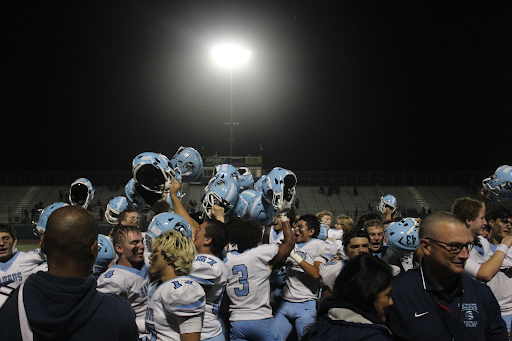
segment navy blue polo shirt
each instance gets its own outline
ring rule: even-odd
[[[430,340],[434,341],[453,340],[497,340],[508,341],[506,325],[501,317],[499,305],[489,287],[463,274],[458,278],[449,292],[441,292],[433,282],[422,262],[420,268],[407,271],[395,277],[393,284],[393,292],[392,297],[395,304],[389,308],[387,323],[396,340]]]

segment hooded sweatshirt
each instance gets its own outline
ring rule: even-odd
[[[41,271],[26,279],[23,291],[23,300],[29,324],[32,330],[35,340],[39,341],[54,340],[138,340],[138,330],[135,321],[135,314],[131,306],[125,299],[113,294],[104,294],[96,291],[96,281],[94,277],[60,277]],[[12,341],[22,340],[20,330],[18,311],[19,287],[11,296],[0,311],[0,334],[3,339]]]
[[[351,341],[359,341],[363,340],[370,341],[388,341],[393,340],[392,334],[379,318],[372,314],[366,313],[349,303],[341,300],[331,295],[325,298],[321,305],[317,315],[317,319],[315,323],[308,333],[308,340]]]

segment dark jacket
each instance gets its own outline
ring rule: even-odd
[[[317,315],[317,320],[304,339],[315,341],[358,341],[362,340],[373,341],[388,341],[393,340],[391,333],[379,318],[372,314],[365,313],[356,307],[331,295],[325,298],[322,302]]]
[[[489,287],[463,274],[458,278],[449,292],[440,292],[425,268],[423,260],[422,265],[417,269],[410,270],[395,277],[393,283],[393,290],[392,297],[395,304],[388,309],[388,325],[397,340],[432,341],[452,340],[452,334],[455,340],[492,340],[509,341],[505,322],[501,317],[499,305]]]
[[[34,336],[34,340],[40,341],[47,340],[138,340],[138,330],[135,321],[135,314],[130,304],[124,299],[116,295],[104,294],[96,291],[96,280],[91,276],[86,278],[78,277],[60,277],[41,271],[26,279],[23,291],[23,299],[27,317]],[[11,296],[0,311],[0,334],[2,339],[11,341],[22,340],[18,314],[18,288]]]

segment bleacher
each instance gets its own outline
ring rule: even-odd
[[[296,186],[296,196],[299,200],[298,214],[309,213],[316,213],[324,209],[331,211],[334,215],[345,214],[354,218],[372,210],[369,205],[372,200],[375,212],[380,197],[386,194],[392,194],[397,198],[399,209],[403,214],[416,211],[429,210],[450,210],[451,205],[456,198],[468,196],[479,199],[477,195],[470,193],[465,187],[435,186],[357,186],[358,196],[353,196],[353,187],[338,187],[339,191],[335,191],[329,196],[326,188],[324,193],[319,193],[320,186]],[[33,218],[32,213],[41,203],[43,208],[59,200],[59,191],[63,192],[64,201],[67,201],[69,188],[54,186],[0,186],[0,221],[20,225],[30,225]],[[94,198],[89,208],[92,214],[98,215],[100,209],[104,209],[109,200],[118,195],[124,195],[124,187],[112,191],[106,186],[96,186]],[[196,200],[199,204],[197,209],[201,209],[201,198],[204,193],[204,184],[184,184],[181,190],[183,197],[183,204],[188,209],[190,200]],[[25,209],[28,213],[28,217],[26,217]]]

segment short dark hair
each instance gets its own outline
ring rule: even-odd
[[[370,238],[367,232],[363,230],[352,228],[344,233],[342,238],[343,240],[343,247],[346,249],[350,243],[351,239],[360,237],[361,238],[367,238],[370,242]]]
[[[320,223],[318,219],[315,215],[311,214],[305,214],[300,216],[296,221],[301,220],[305,221],[307,225],[309,230],[313,229],[314,231],[312,238],[316,238],[320,232]]]
[[[335,282],[332,294],[336,297],[353,305],[367,313],[378,314],[374,304],[378,293],[382,292],[392,285],[393,277],[391,267],[382,260],[369,254],[363,253],[346,262],[343,267]]]
[[[240,253],[252,248],[256,247],[261,242],[262,236],[262,226],[257,222],[253,220],[246,220],[239,218],[231,220],[228,224],[229,238],[229,242],[232,244],[237,245],[237,249]]]
[[[119,214],[118,218],[118,222],[120,222],[126,220],[128,214],[133,212],[137,213],[138,212],[134,209],[130,207],[129,207],[123,211]]]
[[[9,234],[14,241],[17,239],[15,229],[11,225],[4,223],[0,223],[0,232],[4,232]]]
[[[363,226],[363,230],[367,232],[369,227],[379,227],[383,229],[384,231],[384,226],[383,222],[379,219],[373,219],[366,221]]]
[[[359,218],[356,224],[356,228],[361,229],[363,229],[363,227],[366,221],[377,219],[377,220],[381,220],[381,218],[379,214],[375,213],[369,213],[365,214],[360,217]]]
[[[96,255],[91,253],[91,246],[98,241],[98,227],[97,222],[87,210],[80,205],[62,207],[56,210],[49,216],[45,233],[43,236],[44,253],[45,252],[49,261],[52,258],[58,261],[62,261],[67,262],[71,261],[76,262],[91,262],[91,268],[94,263]]]
[[[141,233],[140,229],[138,227],[134,226],[125,225],[117,224],[113,229],[110,235],[112,242],[113,246],[118,245],[122,245],[126,237],[129,232],[137,233]]]
[[[501,206],[499,206],[489,211],[486,215],[486,219],[487,221],[491,220],[502,219],[507,219],[512,218],[512,213],[508,208]]]
[[[451,209],[451,213],[457,216],[462,222],[466,223],[466,220],[473,221],[477,218],[480,211],[484,206],[482,202],[468,197],[463,197],[465,198],[460,198],[456,199]]]
[[[228,243],[229,234],[225,224],[215,219],[209,219],[205,228],[205,237],[212,238],[210,249],[214,255],[219,256],[222,252],[224,248]]]

